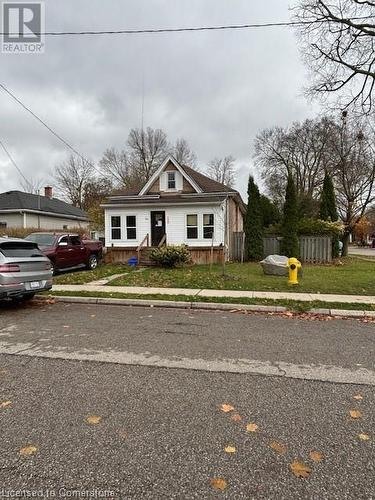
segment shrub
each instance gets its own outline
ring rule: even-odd
[[[157,248],[151,249],[150,255],[150,259],[154,262],[161,267],[166,267],[170,268],[185,264],[190,261],[190,253],[188,249],[185,245],[170,245]]]
[[[297,223],[297,232],[298,236],[339,236],[343,229],[342,223],[309,218],[301,218]],[[281,224],[275,224],[265,230],[267,235],[275,235],[280,236],[282,229]]]
[[[248,185],[248,200],[247,211],[245,221],[245,229],[246,237],[245,241],[246,247],[246,256],[248,260],[261,260],[263,252],[263,236],[262,217],[260,195],[259,190],[252,177],[250,175]]]

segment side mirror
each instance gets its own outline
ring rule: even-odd
[[[58,246],[60,247],[64,247],[68,246],[68,243],[66,242],[59,242]]]

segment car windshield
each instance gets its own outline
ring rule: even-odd
[[[55,235],[46,233],[33,233],[24,238],[27,240],[36,243],[40,246],[50,247],[53,246],[55,239]]]
[[[35,244],[31,243],[24,242],[5,242],[0,245],[0,252],[6,257],[41,257],[44,255]]]

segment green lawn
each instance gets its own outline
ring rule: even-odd
[[[259,264],[255,263],[239,264],[235,263],[226,265],[227,276],[223,276],[221,266],[215,264],[211,271],[209,266],[194,266],[177,269],[170,269],[148,268],[139,273],[131,273],[110,283],[110,285],[127,286],[140,286],[212,289],[273,291],[289,291],[317,293],[357,294],[362,295],[375,295],[375,262],[353,257],[342,259],[341,264],[331,265],[303,265],[303,276],[300,281],[300,286],[290,287],[287,283],[287,277],[265,276]]]
[[[130,268],[126,265],[116,264],[111,264],[105,265],[103,264],[98,266],[95,270],[91,271],[87,270],[79,270],[71,272],[64,272],[56,275],[53,280],[55,284],[84,284],[93,281],[108,277],[109,276],[129,272]]]
[[[109,298],[124,299],[153,300],[185,302],[226,303],[237,305],[254,305],[285,306],[288,310],[298,312],[308,312],[313,308],[332,309],[357,310],[364,311],[373,311],[375,307],[371,304],[341,303],[339,302],[329,303],[321,301],[310,301],[306,302],[281,299],[276,300],[255,298],[254,299],[244,298],[216,297],[189,296],[179,295],[173,295],[151,294],[143,295],[137,294],[117,293],[81,291],[76,292],[62,291],[57,291],[52,293],[53,296]],[[43,292],[42,295],[50,296],[52,292]]]

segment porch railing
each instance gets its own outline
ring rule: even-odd
[[[165,233],[158,245],[158,247],[160,247],[166,244],[166,235]]]
[[[137,248],[137,255],[138,265],[140,261],[140,256],[142,248],[145,246],[149,247],[149,235],[148,232],[140,244]]]

